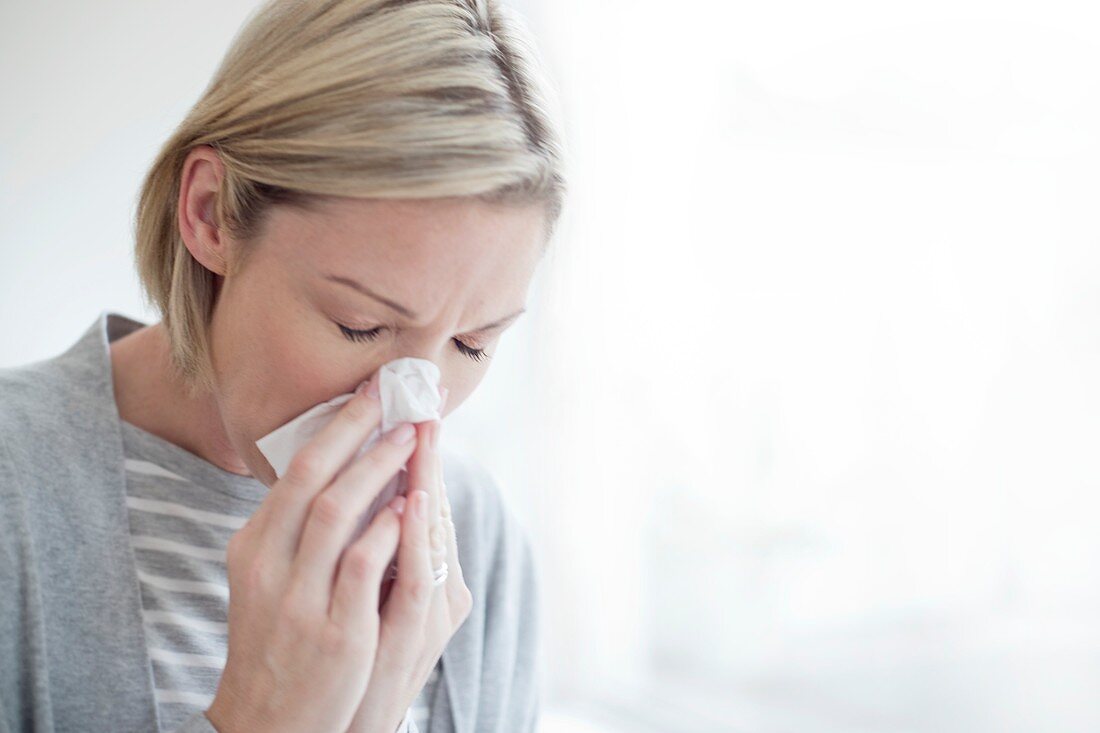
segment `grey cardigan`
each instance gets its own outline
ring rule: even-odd
[[[0,369],[0,733],[34,732],[150,733],[158,730],[151,664],[144,638],[139,585],[128,531],[120,421],[115,403],[108,344],[121,334],[124,316],[102,310],[96,320],[68,350],[48,359]],[[541,659],[537,652],[537,570],[527,534],[510,509],[492,475],[477,462],[441,445],[461,566],[474,600],[473,610],[442,652],[440,685],[430,713],[430,733],[532,733],[537,727],[540,701]],[[175,733],[216,733],[201,711],[187,720]]]

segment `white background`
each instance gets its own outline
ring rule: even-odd
[[[1007,732],[1100,730],[1100,557],[1097,447],[1100,440],[1100,226],[1100,16],[1085,2],[684,2],[516,2],[537,35],[560,93],[571,166],[572,194],[557,240],[533,287],[529,311],[504,338],[482,388],[448,420],[444,437],[470,450],[497,475],[536,544],[542,573],[547,733],[621,731]],[[0,12],[0,366],[57,354],[108,307],[147,321],[131,263],[133,204],[145,166],[202,89],[251,2],[4,3]]]

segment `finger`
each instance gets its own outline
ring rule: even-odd
[[[438,566],[446,557],[446,546],[443,526],[440,517],[442,500],[441,493],[441,475],[437,447],[441,422],[437,420],[429,421],[430,429],[430,441],[424,457],[424,476],[420,487],[429,492],[429,506],[428,519],[429,541],[433,568]]]
[[[410,480],[415,482],[416,487],[428,493],[426,517],[426,528],[428,536],[430,568],[435,569],[445,560],[446,554],[445,539],[442,526],[439,520],[441,504],[440,477],[438,471],[437,448],[440,420],[428,421],[425,425],[425,443],[423,453],[415,457],[415,478],[410,474]]]
[[[459,565],[459,551],[458,538],[455,537],[454,518],[451,514],[451,503],[450,498],[447,494],[447,485],[440,480],[440,502],[439,521],[443,528],[443,535],[447,549],[448,581],[453,576],[461,581],[462,577],[462,569]]]
[[[350,545],[340,560],[328,613],[331,620],[340,627],[364,635],[377,632],[379,597],[382,575],[391,558],[397,549],[400,538],[400,518],[392,508],[387,506],[371,523],[361,536]]]
[[[380,613],[385,604],[391,591],[397,575],[391,575],[391,570],[395,570],[396,556],[395,551],[395,557],[387,566],[386,570],[383,575],[383,579],[379,596],[378,609]],[[399,495],[389,502],[389,507],[400,517],[404,511],[405,506],[407,501],[405,496]]]
[[[333,481],[311,504],[299,546],[290,568],[288,594],[295,597],[299,607],[321,609],[328,607],[336,564],[362,522],[364,512],[409,458],[415,446],[415,427],[404,422],[386,434]]]
[[[393,621],[422,624],[430,606],[434,590],[428,533],[430,498],[424,491],[422,485],[426,474],[427,428],[419,436],[417,450],[409,462],[408,490],[406,507],[402,517],[401,539],[397,552],[398,574],[387,605],[383,612],[383,624]]]
[[[294,556],[307,513],[317,493],[328,485],[337,474],[378,431],[381,418],[381,404],[376,394],[372,394],[372,388],[377,389],[379,374],[377,369],[369,381],[368,386],[344,403],[334,417],[295,454],[286,471],[271,488],[257,512],[264,530],[262,534],[265,553],[279,553],[288,560]]]
[[[442,455],[438,448],[442,425],[442,421],[438,420],[435,426],[435,433],[433,443],[435,449],[432,456],[436,479],[435,483],[438,487],[438,504],[439,508],[438,523],[441,527],[444,538],[445,550],[445,558],[448,565],[447,587],[460,588],[465,582],[458,556],[457,539],[448,495],[444,478]],[[448,392],[447,388],[441,388],[441,394],[440,415],[446,402]],[[433,560],[433,568],[439,565]]]
[[[437,452],[436,461],[440,477],[439,482],[439,493],[440,497],[439,516],[447,542],[447,581],[450,587],[458,588],[466,582],[462,574],[462,567],[459,563],[459,548],[458,539],[455,535],[454,518],[451,514],[451,500],[447,493],[447,484],[443,480],[443,467],[442,458]]]

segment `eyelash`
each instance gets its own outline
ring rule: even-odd
[[[348,340],[359,342],[367,342],[374,341],[381,331],[381,327],[363,331],[348,328],[337,322],[337,326]],[[491,357],[482,349],[474,349],[455,339],[454,341],[461,352],[475,362],[480,362]]]

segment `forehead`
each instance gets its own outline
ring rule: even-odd
[[[324,197],[308,210],[278,206],[265,224],[265,248],[297,274],[319,280],[323,274],[331,273],[383,284],[394,297],[406,297],[414,301],[447,283],[450,288],[458,277],[474,290],[489,289],[512,302],[523,303],[526,288],[543,250],[544,209],[539,205],[491,204],[471,198],[433,199],[375,199]]]
[[[543,213],[539,205],[496,205],[473,199],[368,199],[326,196],[308,211],[281,207],[273,213],[265,234],[277,241],[290,240],[299,244],[293,251],[310,259],[354,259],[358,254],[384,258],[391,263],[419,262],[427,258],[468,262],[471,254],[514,252],[529,249],[540,251]]]

